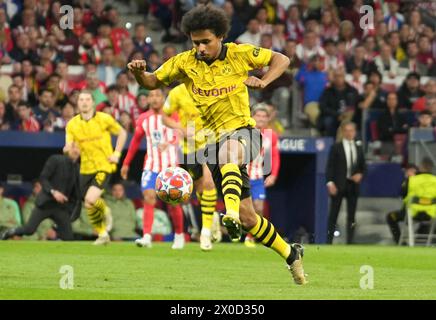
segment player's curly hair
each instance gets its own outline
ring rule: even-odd
[[[199,5],[188,12],[183,16],[181,24],[182,30],[185,34],[189,36],[191,32],[199,31],[208,29],[218,37],[226,37],[228,32],[230,28],[230,22],[225,12],[221,9],[211,5]]]

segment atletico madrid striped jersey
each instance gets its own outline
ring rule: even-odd
[[[148,112],[142,113],[137,121],[134,135],[130,144],[129,149],[123,164],[129,166],[140,145],[141,139],[145,136],[147,148],[146,155],[144,161],[144,171],[146,170],[158,173],[167,168],[175,166],[178,164],[178,138],[175,131],[163,125],[162,120],[162,113],[150,109]],[[165,143],[169,145],[162,151],[160,150],[159,145]]]
[[[278,147],[278,136],[273,130],[269,129],[261,130],[262,136],[262,146],[261,150],[259,154],[247,167],[248,177],[252,180],[263,179],[264,175],[268,175],[270,174],[277,177],[279,171],[280,165],[280,157]]]

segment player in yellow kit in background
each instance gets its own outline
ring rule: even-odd
[[[81,152],[80,175],[80,187],[89,219],[96,232],[98,233],[98,237],[94,244],[99,245],[110,243],[110,238],[108,233],[111,227],[110,214],[109,210],[101,196],[108,185],[111,174],[115,172],[125,143],[127,138],[127,133],[116,121],[112,116],[104,113],[95,111],[95,104],[91,91],[83,90],[79,95],[77,104],[79,110],[79,114],[72,118],[66,127],[66,143],[64,148],[64,152],[70,152],[73,142],[79,146]],[[115,150],[112,149],[111,135],[118,135]]]
[[[229,29],[229,21],[224,11],[216,7],[200,5],[186,13],[182,20],[182,29],[191,39],[194,49],[180,53],[170,59],[153,73],[145,72],[146,62],[142,60],[134,60],[128,63],[128,68],[134,75],[139,84],[148,89],[152,89],[170,84],[176,80],[183,81],[201,114],[204,128],[213,134],[208,139],[206,149],[208,167],[211,171],[218,193],[223,196],[226,210],[223,222],[233,239],[239,239],[241,232],[241,226],[266,246],[272,248],[285,259],[295,283],[304,285],[306,281],[302,263],[303,249],[300,244],[288,245],[276,231],[273,225],[255,212],[250,194],[250,185],[246,166],[259,152],[261,145],[261,134],[255,127],[255,122],[250,115],[248,88],[262,89],[280,76],[287,68],[290,62],[288,58],[282,54],[247,44],[222,43]],[[261,79],[247,75],[250,70],[266,67],[270,67]]]
[[[199,157],[196,157],[196,152],[200,153],[204,152],[206,140],[202,131],[202,121],[194,101],[191,97],[184,84],[181,84],[170,91],[164,105],[164,111],[167,116],[162,119],[165,126],[180,130],[184,137],[182,146],[183,156],[183,160],[180,166],[188,171],[193,178],[198,200],[200,204],[202,215],[202,227],[200,237],[200,248],[204,251],[210,251],[212,248],[212,241],[218,239],[219,228],[212,229],[213,221],[217,200],[217,192],[210,172],[205,162],[199,162]],[[169,117],[174,113],[178,113],[179,122]]]

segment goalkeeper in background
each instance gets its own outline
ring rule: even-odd
[[[111,174],[115,172],[124,146],[127,138],[127,133],[116,121],[112,116],[104,113],[95,111],[95,103],[91,91],[83,90],[79,93],[77,105],[79,110],[79,114],[69,121],[66,127],[66,143],[64,148],[64,152],[69,153],[72,149],[73,142],[79,146],[81,155],[80,168],[80,188],[84,201],[86,210],[90,221],[98,236],[94,244],[101,245],[109,243],[110,239],[108,232],[111,228],[112,221],[109,209],[101,197],[110,180]],[[111,135],[118,135],[115,150],[113,150],[111,139]]]

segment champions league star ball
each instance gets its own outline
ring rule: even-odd
[[[160,172],[156,180],[155,190],[158,197],[163,201],[170,204],[177,204],[182,203],[188,200],[192,194],[193,188],[193,182],[192,178],[188,172],[182,168],[178,167],[170,167]]]

